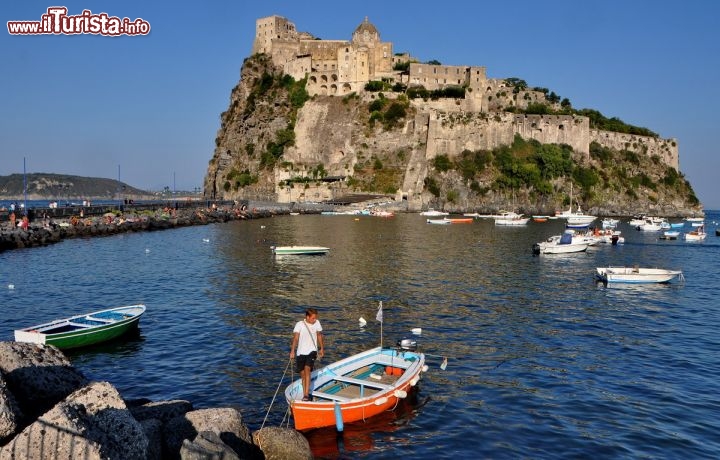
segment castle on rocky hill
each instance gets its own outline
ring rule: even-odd
[[[294,24],[284,17],[275,15],[257,20],[253,54],[262,53],[269,55],[275,65],[297,80],[307,78],[306,89],[310,95],[344,96],[352,93],[363,94],[366,83],[380,80],[412,86],[421,86],[430,91],[454,86],[465,88],[465,98],[460,100],[442,99],[420,103],[431,114],[429,123],[438,122],[452,113],[499,113],[509,106],[524,110],[532,103],[547,103],[544,92],[529,89],[517,90],[504,79],[487,79],[486,67],[423,64],[416,62],[407,53],[393,54],[393,43],[382,41],[378,30],[366,17],[354,31],[351,40],[321,40],[306,32],[298,32]],[[532,115],[516,114],[511,117],[503,115],[501,123],[510,131],[496,137],[498,144],[507,142],[515,134],[544,143],[566,143],[577,152],[589,155],[589,144],[594,141],[604,146],[619,150],[628,150],[652,156],[656,155],[666,164],[679,170],[678,140],[590,129],[588,117],[572,115]],[[399,63],[410,64],[402,70],[394,70]]]

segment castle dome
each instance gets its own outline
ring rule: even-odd
[[[369,21],[367,15],[363,22],[357,27],[353,33],[353,43],[360,43],[379,42],[380,38],[378,29],[371,23]]]

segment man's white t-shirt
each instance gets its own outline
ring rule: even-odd
[[[299,338],[296,353],[296,355],[307,355],[314,351],[318,351],[317,333],[323,331],[319,320],[316,320],[314,324],[310,324],[303,320],[296,323],[293,332],[295,333],[299,333]]]

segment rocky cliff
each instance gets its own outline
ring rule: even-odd
[[[579,116],[539,116],[502,112],[485,113],[466,110],[468,99],[409,99],[405,94],[388,91],[365,91],[340,97],[315,95],[310,99],[304,89],[305,81],[296,81],[286,75],[261,53],[245,60],[239,83],[232,91],[228,110],[221,115],[221,125],[204,184],[206,197],[222,199],[256,199],[284,202],[325,201],[357,193],[383,194],[394,199],[398,209],[416,210],[433,207],[457,211],[489,211],[512,207],[527,213],[551,213],[570,204],[570,188],[574,188],[573,203],[600,215],[627,215],[645,212],[670,216],[695,214],[702,209],[689,183],[666,159],[663,152],[672,157],[678,148],[675,140],[657,140],[626,136],[623,143],[602,141],[618,137],[588,129],[587,118]],[[561,163],[565,155],[571,164]],[[553,150],[541,146],[553,144]]]

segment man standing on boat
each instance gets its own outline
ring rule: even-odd
[[[314,366],[315,360],[324,356],[324,344],[321,325],[318,319],[318,313],[316,309],[312,308],[307,308],[304,320],[297,322],[292,333],[294,333],[290,353],[290,359],[296,358],[296,370],[301,376],[303,388],[303,401],[310,401],[312,396],[310,396],[311,382],[310,376]]]

